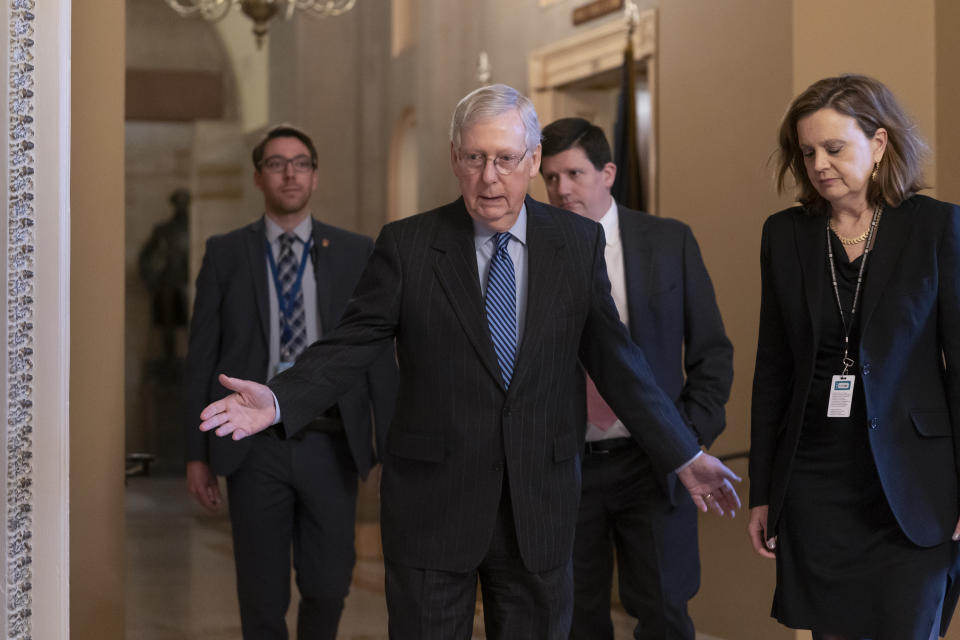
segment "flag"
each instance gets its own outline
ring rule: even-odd
[[[636,94],[636,83],[631,29],[628,33],[621,76],[621,90],[619,98],[614,137],[614,161],[617,166],[617,173],[611,192],[617,202],[629,208],[646,210],[646,198],[643,188],[641,164],[638,149]]]

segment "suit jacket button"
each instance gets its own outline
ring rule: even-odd
[[[862,374],[865,376],[869,375],[871,370],[871,366],[870,363],[864,363],[862,367]]]
[[[511,416],[511,409],[508,405],[507,407],[504,407],[502,412],[503,416],[507,417]]]
[[[876,416],[870,420],[869,424],[870,428],[874,430],[878,429],[879,425],[879,420]]]
[[[496,472],[501,472],[503,469],[503,463],[501,462],[497,462],[492,465],[492,470]]]

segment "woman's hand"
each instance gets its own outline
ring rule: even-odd
[[[776,537],[766,538],[767,528],[768,506],[764,505],[751,508],[748,526],[748,533],[755,551],[760,555],[766,558],[774,559],[776,557],[773,551],[776,547]],[[960,530],[960,523],[958,523],[958,530]]]

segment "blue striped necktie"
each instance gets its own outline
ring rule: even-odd
[[[286,302],[286,314],[281,309],[280,316],[280,360],[284,362],[293,362],[307,345],[305,311],[302,288],[297,291],[295,297],[291,295],[293,286],[297,279],[300,263],[293,249],[293,245],[300,240],[294,233],[288,232],[279,236],[280,249],[277,264],[282,291],[278,292]]]
[[[496,234],[493,238],[496,248],[490,263],[485,298],[485,310],[489,328],[505,387],[509,387],[514,368],[517,344],[516,289],[514,266],[507,249],[511,235],[505,232]]]

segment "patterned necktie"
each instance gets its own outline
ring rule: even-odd
[[[279,236],[280,250],[277,266],[278,275],[282,289],[279,296],[285,303],[279,306],[286,308],[286,314],[281,307],[279,316],[280,328],[280,361],[285,362],[293,362],[306,346],[306,324],[302,288],[298,289],[295,298],[291,299],[290,293],[297,279],[300,263],[293,249],[293,243],[300,240],[293,232],[287,232]]]
[[[611,427],[619,420],[611,408],[602,397],[596,387],[591,377],[587,374],[586,378],[587,390],[587,414],[589,423],[604,431],[608,430]]]
[[[490,263],[485,298],[485,310],[488,324],[505,387],[509,387],[514,367],[517,344],[516,290],[514,266],[507,249],[511,235],[507,233],[498,233],[493,238],[496,248]]]

